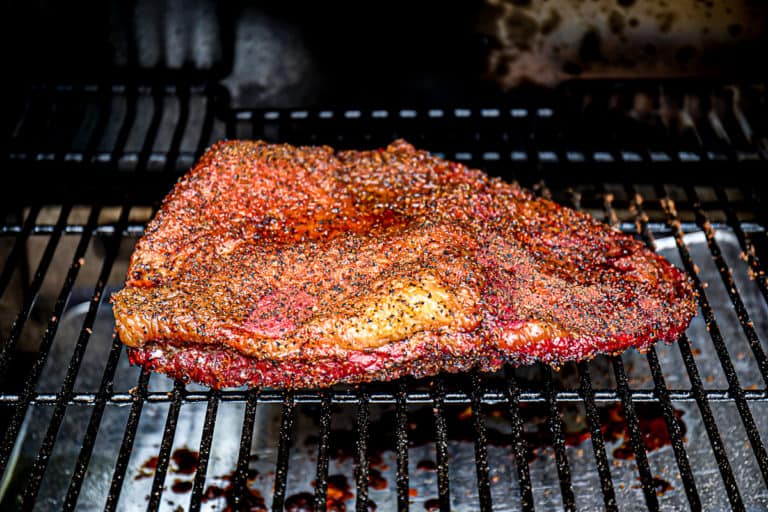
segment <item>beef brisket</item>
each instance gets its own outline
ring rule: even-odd
[[[400,140],[381,150],[335,152],[329,147],[298,147],[232,140],[213,146],[169,194],[132,254],[125,288],[113,296],[117,331],[133,362],[170,375],[219,387],[238,386],[309,387],[465,370],[477,366],[491,371],[506,362],[523,363],[540,360],[553,364],[636,347],[643,350],[656,340],[674,341],[696,312],[693,290],[685,275],[638,241],[583,214],[536,197],[520,187],[419,150]]]

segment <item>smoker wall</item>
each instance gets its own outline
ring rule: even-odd
[[[641,2],[630,0],[531,0],[466,2],[461,8],[447,8],[443,2],[364,2],[341,4],[278,2],[153,1],[72,3],[7,1],[2,21],[7,38],[4,61],[20,80],[45,77],[75,79],[198,76],[226,83],[236,106],[261,107],[362,104],[389,99],[393,103],[486,102],[503,98],[505,91],[535,84],[551,86],[568,79],[690,76],[765,77],[765,67],[756,65],[765,46],[766,4],[748,1]]]

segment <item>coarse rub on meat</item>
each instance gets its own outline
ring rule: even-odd
[[[657,340],[675,341],[696,312],[693,290],[685,274],[636,240],[581,213],[533,196],[527,190],[396,141],[384,150],[334,152],[330,147],[298,147],[249,141],[227,141],[213,146],[169,194],[131,256],[125,288],[112,297],[117,333],[128,349],[132,362],[169,375],[214,386],[309,387],[459,371],[475,367],[493,371],[506,362],[525,363],[540,360],[554,365],[636,347],[643,350]]]

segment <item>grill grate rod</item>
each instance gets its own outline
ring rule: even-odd
[[[154,143],[156,139],[159,128],[163,115],[165,105],[163,88],[156,85],[152,87],[153,105],[153,111],[150,123],[147,129],[146,136],[140,152],[136,168],[138,174],[146,171]]]
[[[82,235],[73,255],[72,261],[60,293],[55,304],[49,323],[38,350],[38,355],[25,381],[19,402],[17,402],[10,421],[3,436],[3,440],[0,446],[0,476],[4,471],[10,454],[16,442],[23,421],[43,370],[62,316],[68,302],[77,277],[81,268],[81,260],[86,252],[92,236],[92,230],[90,229]],[[88,226],[95,226],[98,218],[99,208],[93,207],[87,222]]]
[[[110,488],[105,506],[105,511],[112,511],[116,510],[122,488],[123,482],[135,439],[138,425],[145,400],[150,374],[147,370],[142,369],[134,393],[135,398],[130,411],[111,481]]]
[[[680,421],[676,416],[669,397],[669,393],[664,379],[655,348],[651,346],[646,355],[654,381],[655,390],[659,398],[669,435],[687,498],[692,509],[699,510],[702,506],[687,454],[685,450]]]
[[[701,509],[701,502],[685,448],[679,419],[676,416],[670,399],[670,395],[660,366],[655,347],[650,347],[646,354],[647,359],[654,383],[655,392],[659,399],[667,428],[687,498],[692,509],[697,510]],[[639,209],[635,204],[631,202],[631,209],[634,215],[636,222],[639,227],[639,232],[648,248],[656,252],[656,246],[643,213],[640,201]],[[612,208],[612,194],[605,193],[604,185],[600,185],[605,198],[604,206],[609,216],[614,215]]]
[[[35,91],[31,88],[25,88],[24,93],[24,98],[22,102],[23,105],[19,112],[18,116],[13,123],[8,123],[8,127],[13,126],[10,136],[11,142],[9,145],[18,140],[22,131],[22,127],[34,105],[33,98]]]
[[[431,381],[433,405],[433,412],[435,423],[435,436],[437,472],[438,499],[441,512],[450,512],[450,493],[448,467],[447,426],[445,414],[445,392],[443,378],[442,376],[437,376]]]
[[[723,338],[715,319],[713,310],[706,296],[705,291],[690,253],[684,243],[682,231],[678,227],[674,236],[676,244],[686,270],[690,276],[698,293],[698,302],[704,317],[709,335],[714,345],[728,384],[743,422],[745,429],[765,482],[768,486],[768,458],[753,417],[746,401],[743,397],[744,391],[740,383]],[[670,226],[675,228],[678,218],[672,202],[668,199],[662,202],[662,206],[665,210]]]
[[[119,363],[123,345],[119,340],[115,339],[110,351],[94,405],[78,457],[67,492],[62,509],[67,510],[74,510],[77,504],[78,499],[99,430],[101,421],[107,402],[107,397],[111,389],[115,371]]]
[[[548,414],[548,423],[552,437],[556,464],[564,510],[576,510],[575,498],[572,486],[569,466],[565,447],[564,430],[562,419],[555,398],[555,390],[552,369],[547,365],[543,366],[544,372],[544,392],[549,409]]]
[[[483,391],[483,383],[482,378],[477,371],[473,371],[471,378],[471,383],[472,389],[470,394],[471,398],[472,420],[475,434],[474,445],[480,509],[484,511],[491,511],[493,507],[491,493],[489,474],[486,427],[484,416],[484,408],[481,399]]]
[[[696,400],[710,443],[716,461],[723,481],[727,496],[732,508],[736,510],[744,510],[743,502],[731,467],[725,451],[723,442],[709,404],[687,337],[684,333],[677,341],[677,345],[682,357],[692,388],[692,392]],[[648,229],[647,218],[642,206],[642,198],[631,185],[628,191],[633,198],[632,209],[639,220],[642,232],[647,244],[655,247],[654,237]]]
[[[331,396],[329,391],[323,391],[320,407],[320,419],[318,449],[318,459],[316,470],[315,500],[314,508],[316,512],[325,512],[327,507],[327,492],[329,465],[329,459],[330,431],[332,415],[331,404]]]
[[[92,401],[94,408],[92,412],[83,442],[68,489],[64,504],[65,509],[75,507],[98,434],[106,405],[114,394],[112,388],[115,373],[118,367],[123,348],[123,344],[115,336],[107,361],[99,388]],[[126,429],[132,424],[132,417],[137,413],[140,417],[141,408],[148,395],[147,388],[149,373],[141,372],[137,387],[129,396],[131,400],[131,411]],[[118,456],[118,462],[115,469],[117,471],[123,454],[122,450]],[[111,494],[106,506],[116,507],[116,502],[110,505]],[[123,444],[127,443],[128,429],[124,435]],[[129,207],[124,207],[124,211],[129,211]],[[138,406],[138,412],[133,411]]]
[[[650,510],[659,510],[659,505],[643,439],[643,435],[640,430],[638,417],[629,391],[628,379],[620,356],[611,357],[624,414],[629,433],[630,441],[635,457],[646,502]]]
[[[523,422],[520,412],[520,398],[519,391],[513,367],[508,364],[505,368],[506,384],[506,395],[511,418],[511,432],[514,440],[513,449],[520,491],[522,510],[529,512],[534,510],[534,503],[531,480],[528,462],[528,447],[523,435]]]
[[[715,238],[715,231],[711,226],[707,217],[698,204],[694,209],[697,218],[697,222],[704,232],[707,244],[727,293],[734,306],[737,317],[759,368],[764,383],[768,384],[768,359],[761,346],[759,338],[733,278],[730,267],[724,259],[718,243]],[[698,203],[698,197],[694,195],[693,199]],[[691,188],[690,193],[695,194],[695,191]]]
[[[63,104],[59,103],[54,109],[56,111],[53,115],[49,140],[58,139],[53,141],[52,147],[54,150],[54,161],[57,165],[63,163],[66,154],[74,141],[74,135],[81,125],[86,113],[86,106],[83,100],[85,93],[83,85],[75,85],[67,95],[71,98]],[[56,132],[70,134],[70,136],[55,136]]]
[[[124,227],[124,235],[133,236],[140,236],[144,234],[146,222],[131,222]],[[0,236],[13,234],[17,235],[24,230],[23,224],[12,222],[0,225]],[[30,235],[46,235],[55,232],[55,225],[42,223],[37,223],[31,229]],[[648,222],[649,229],[655,233],[666,235],[671,235],[675,232],[666,223]],[[741,230],[746,233],[765,233],[765,229],[759,224],[748,222],[741,222]],[[84,224],[75,222],[66,224],[64,235],[81,234],[85,228]],[[681,222],[680,227],[684,234],[701,232],[700,227],[694,222]],[[115,225],[107,224],[94,227],[94,234],[113,234]],[[635,223],[624,222],[615,227],[627,233],[635,233],[636,229]],[[730,226],[725,223],[711,222],[712,228],[716,230],[721,229],[726,229]]]
[[[121,235],[116,235],[108,246],[106,255],[92,295],[88,311],[84,319],[80,333],[68,365],[47,430],[36,459],[33,464],[23,496],[24,501],[31,507],[38,493],[62,422],[66,413],[67,397],[72,393],[86,349],[91,338],[92,329],[96,319],[103,297],[103,293],[108,281],[122,239]],[[117,224],[127,223],[129,208],[123,208]]]
[[[765,301],[768,303],[768,278],[756,253],[755,248],[743,229],[739,220],[724,191],[722,186],[719,185],[714,188],[721,207],[725,212],[728,224],[736,235],[742,250],[747,257],[747,261],[753,273],[754,278],[757,283]]]
[[[100,105],[98,109],[98,116],[91,135],[87,144],[83,152],[83,161],[87,164],[91,164],[97,151],[99,142],[107,128],[107,125],[111,112],[112,95],[109,87],[105,86],[99,86],[99,97]]]
[[[287,481],[290,450],[295,413],[295,405],[293,392],[286,392],[282,409],[282,415],[279,436],[279,442],[276,466],[272,510],[276,512],[282,512],[285,498],[286,486]]]
[[[189,512],[197,512],[200,510],[209,460],[218,409],[219,399],[218,394],[216,390],[210,389],[209,396],[200,443],[198,464],[193,483],[193,487],[190,499]]]
[[[175,435],[184,392],[184,383],[176,379],[172,394],[173,397],[168,410],[166,421],[160,447],[158,454],[158,460],[152,484],[147,510],[154,511],[160,509],[164,485],[169,465],[171,452]]]
[[[703,388],[700,376],[696,367],[694,357],[690,347],[690,343],[685,333],[678,341],[678,346],[686,366],[688,375],[695,393],[697,394],[697,401],[713,452],[716,459],[731,507],[735,510],[745,510],[738,486],[725,450],[724,444],[718,430],[716,422],[706,397],[701,392]]]
[[[35,227],[37,218],[41,210],[41,206],[35,205],[30,210],[23,224],[21,229],[17,235],[13,247],[8,255],[0,277],[0,298],[4,294],[14,272],[18,265],[22,255],[25,253],[27,240]]]
[[[395,447],[397,464],[396,473],[397,495],[397,504],[398,510],[407,510],[409,505],[409,472],[407,418],[407,379],[402,379],[398,384],[396,396],[395,439],[396,446]]]
[[[123,345],[116,337],[111,347],[98,391],[93,401],[94,407],[86,432],[65,499],[63,509],[74,509],[78,499],[98,433],[105,408],[110,396],[113,395],[112,386],[115,373],[118,366]],[[150,375],[146,373],[140,376],[138,390],[145,398],[147,394],[146,385]],[[130,426],[132,416],[138,419],[134,411],[138,403],[134,401],[128,422]],[[124,214],[126,222],[130,208],[124,205],[121,220]],[[124,235],[123,230],[115,230],[120,236]],[[117,496],[115,502],[112,507],[116,506]],[[107,507],[110,506],[108,497]],[[140,413],[140,402],[138,412]]]
[[[232,502],[232,508],[235,510],[245,510],[250,509],[250,499],[251,494],[248,488],[248,472],[258,398],[258,391],[251,389],[248,393],[248,398],[245,405],[238,457],[235,473],[232,478],[233,495]]]
[[[125,95],[126,101],[126,109],[123,121],[119,132],[111,155],[110,162],[114,167],[118,167],[121,158],[124,154],[127,141],[136,119],[137,111],[138,93],[135,86],[131,85],[126,87]],[[149,140],[147,137],[143,145],[146,145]]]
[[[615,491],[605,448],[605,443],[600,424],[599,413],[595,403],[593,389],[588,365],[584,362],[579,362],[578,366],[580,378],[580,389],[584,402],[585,409],[590,431],[592,445],[601,485],[605,507],[609,511],[618,511],[617,507]]]
[[[711,402],[733,402],[734,396],[730,389],[705,389],[702,394]],[[494,385],[485,392],[482,398],[483,403],[490,404],[506,402],[506,389]],[[657,403],[659,399],[654,390],[646,389],[631,389],[630,394],[635,403]],[[66,400],[67,405],[91,405],[98,395],[92,391],[72,393]],[[555,391],[555,401],[559,404],[582,404],[582,397],[578,391]],[[131,405],[135,397],[129,392],[113,392],[106,395],[107,403],[113,405]],[[677,402],[696,402],[696,394],[690,389],[674,389],[669,391],[670,400]],[[339,389],[331,398],[333,405],[346,405],[359,403],[359,397]],[[521,403],[547,403],[547,397],[540,391],[521,391],[518,396]],[[369,395],[369,402],[379,404],[396,404],[396,394],[391,392],[378,391]],[[33,393],[30,405],[56,405],[58,395],[51,393]],[[227,390],[220,393],[220,402],[245,402],[247,398],[247,391]],[[601,389],[595,391],[595,403],[607,403],[619,401],[620,397],[615,390]],[[414,391],[407,394],[408,404],[432,404],[433,400],[428,392]],[[744,390],[743,397],[747,402],[762,402],[768,400],[768,390],[758,389],[756,390]],[[469,398],[464,391],[451,391],[444,396],[444,403],[453,404],[466,404]],[[259,403],[282,403],[282,393],[275,390],[261,391]],[[296,393],[296,404],[320,404],[322,400],[320,396],[314,393]],[[146,394],[145,401],[153,403],[166,403],[171,401],[169,394],[163,391],[153,391]],[[208,391],[187,391],[185,398],[186,403],[207,402],[209,397]],[[0,394],[0,404],[17,404],[23,399],[19,394]]]
[[[24,302],[12,325],[8,337],[0,350],[0,376],[6,375],[8,365],[13,357],[15,348],[21,336],[25,324],[38,300],[41,288],[49,267],[52,261],[72,207],[71,205],[66,205],[61,208],[54,232],[49,239],[39,263],[32,282],[26,292],[24,298]]]
[[[210,144],[214,125],[214,110],[217,109],[216,96],[215,91],[213,86],[207,85],[204,92],[206,100],[204,115],[201,125],[200,137],[197,146],[195,156],[198,160],[203,154]],[[226,135],[230,138],[232,138],[231,132]]]
[[[367,389],[365,385],[360,385],[359,390],[359,395],[360,401],[358,407],[355,423],[355,435],[354,472],[356,484],[356,502],[355,504],[357,512],[368,512],[368,496],[369,474],[368,446],[369,438],[368,430],[369,426],[369,405]]]
[[[176,163],[179,156],[184,134],[188,123],[190,104],[189,106],[191,92],[187,83],[176,87],[176,95],[180,107],[176,124],[169,149],[166,156],[166,163],[164,173],[172,173],[176,171]]]

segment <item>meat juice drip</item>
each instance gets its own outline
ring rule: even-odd
[[[387,481],[382,475],[380,471],[374,468],[369,468],[369,476],[368,478],[370,487],[376,490],[383,490],[387,488]]]
[[[139,469],[137,474],[134,478],[134,480],[140,480],[145,478],[149,478],[153,476],[157,467],[158,461],[158,456],[153,456],[145,461]]]
[[[646,451],[650,452],[672,444],[659,404],[651,404],[639,403],[634,405],[637,413],[639,427]],[[606,442],[622,442],[612,453],[613,457],[617,459],[629,460],[634,459],[634,453],[631,447],[624,417],[622,405],[618,405],[600,409],[601,427]],[[679,422],[682,436],[686,433],[685,423]],[[677,420],[682,419],[682,411],[675,410]]]
[[[175,472],[178,473],[188,475],[194,474],[197,470],[199,462],[199,452],[191,450],[185,447],[183,447],[174,451],[171,457],[171,459],[175,465]]]
[[[182,494],[191,491],[193,485],[193,481],[185,480],[175,479],[171,488],[172,491],[177,494]]]
[[[661,496],[669,490],[673,488],[670,482],[659,477],[653,477],[653,481],[657,496]]]
[[[424,471],[436,471],[437,469],[437,463],[431,460],[422,460],[417,463],[417,469]]]
[[[385,490],[389,484],[381,473],[389,468],[384,464],[382,454],[394,447],[394,412],[388,412],[370,426],[369,485],[373,490]],[[611,452],[614,458],[624,460],[634,459],[621,403],[599,408],[601,429],[606,444],[621,443]],[[524,430],[528,462],[534,461],[542,450],[551,447],[551,435],[546,423],[547,407],[536,404],[521,404],[520,412],[525,423],[536,428]],[[635,407],[645,448],[650,452],[672,444],[660,406],[656,404],[637,403]],[[475,437],[471,407],[455,408],[448,407],[446,416],[449,440],[474,442]],[[431,408],[409,412],[408,437],[410,446],[415,447],[434,442],[433,418]],[[343,474],[329,476],[326,506],[328,511],[347,512],[347,502],[354,498],[349,482]],[[565,417],[573,416],[575,420],[565,422],[564,438],[566,446],[578,446],[591,437],[585,419],[565,406],[563,411]],[[199,462],[199,453],[183,446],[172,453],[170,471],[182,475],[191,475],[196,472]],[[355,438],[349,430],[331,431],[330,453],[332,458],[342,461],[353,456]],[[232,510],[234,505],[234,487],[230,484],[223,487],[210,484],[205,490],[202,501],[225,499],[227,505],[224,510]],[[286,510],[313,510],[314,496],[306,492],[301,492],[286,498]],[[487,429],[488,444],[495,446],[512,446],[515,441],[514,436],[489,425]],[[249,510],[266,510],[263,497],[257,490],[247,488],[246,505]],[[146,460],[135,476],[136,480],[153,477],[158,464],[158,456]],[[486,408],[486,416],[501,421],[509,421],[507,406],[492,405]],[[171,488],[174,493],[181,494],[192,491],[191,480],[175,479]],[[661,495],[673,487],[668,481],[655,476],[654,481],[657,494]],[[433,460],[422,460],[417,463],[417,469],[423,471],[436,471],[437,465]],[[439,501],[430,499],[423,504],[426,510],[439,510]],[[247,479],[250,484],[259,474],[255,469],[248,469]],[[231,482],[233,472],[217,478]],[[307,438],[307,444],[316,444],[317,438]],[[684,412],[675,410],[676,419],[682,418]],[[681,433],[686,434],[685,424],[680,421]],[[376,504],[369,500],[369,510],[375,510]]]
[[[354,497],[350,490],[350,485],[346,477],[340,474],[328,476],[326,500],[326,507],[328,512],[346,512],[346,502]]]
[[[315,510],[315,506],[314,495],[307,492],[300,492],[302,493],[295,494],[288,497],[285,502],[285,512],[311,512]]]
[[[170,469],[171,472],[186,475],[193,475],[197,470],[199,462],[199,453],[186,447],[181,447],[174,451],[171,456],[172,465]],[[138,474],[133,478],[136,480],[153,477],[158,464],[158,456],[153,456],[145,461],[140,468]]]
[[[520,407],[520,413],[525,424],[535,428],[527,428],[522,432],[528,449],[527,458],[529,462],[535,460],[541,450],[552,446],[551,434],[547,424],[548,411],[545,405],[523,403]],[[600,425],[606,443],[622,443],[612,452],[616,459],[628,459],[634,457],[629,441],[629,437],[621,403],[599,407]],[[657,404],[639,403],[635,405],[646,450],[650,452],[672,444],[661,407]],[[371,425],[369,443],[371,465],[375,466],[382,454],[395,446],[394,429],[394,412],[387,411]],[[434,420],[431,408],[426,408],[409,412],[408,435],[409,446],[414,447],[426,445],[434,442]],[[471,407],[448,407],[446,414],[448,438],[452,441],[474,442],[475,438]],[[591,437],[587,421],[575,406],[563,406],[563,416],[572,420],[565,422],[564,439],[567,446],[579,446]],[[332,458],[342,461],[352,457],[354,452],[354,433],[350,430],[340,429],[331,431],[330,442],[330,452]],[[494,446],[513,446],[516,440],[512,433],[503,431],[489,424],[486,429],[488,444]],[[511,421],[507,405],[492,405],[486,407],[486,416],[507,424]],[[437,469],[433,461],[423,461],[417,468],[425,470]],[[680,422],[681,433],[685,436],[685,424]],[[675,410],[678,421],[684,412]],[[314,438],[307,443],[315,443]]]
[[[267,508],[264,499],[259,491],[246,485],[244,495],[240,496],[241,499],[239,504],[236,503],[237,494],[233,485],[230,482],[226,487],[222,487],[213,485],[207,487],[203,494],[203,502],[218,500],[224,497],[226,504],[224,512],[232,512],[240,510],[245,510],[253,512],[266,512]]]

